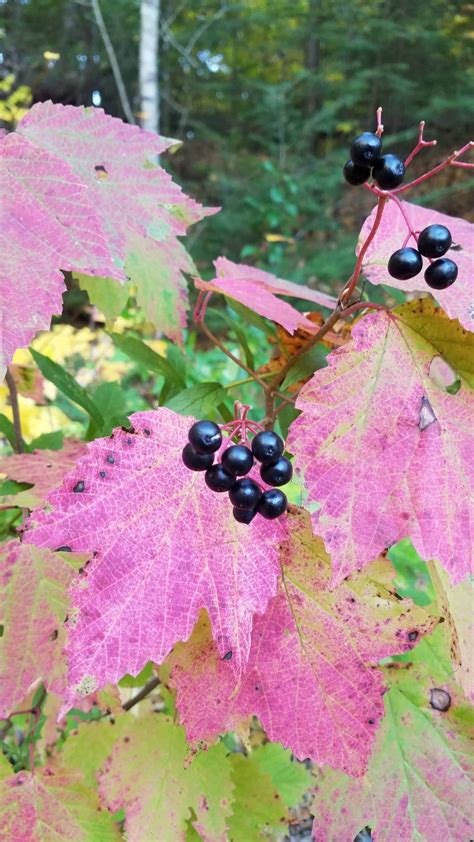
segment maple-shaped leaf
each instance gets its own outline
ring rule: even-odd
[[[82,441],[72,440],[65,440],[61,450],[36,450],[31,453],[10,455],[0,459],[0,473],[13,480],[33,484],[33,488],[14,497],[8,498],[10,502],[31,508],[41,504],[49,492],[61,484],[64,476],[72,469],[81,455],[85,452],[86,446]]]
[[[455,262],[458,267],[458,278],[453,285],[444,290],[431,291],[424,281],[424,271],[429,264],[428,258],[423,258],[423,269],[416,277],[401,281],[389,275],[387,267],[389,259],[393,252],[402,247],[408,235],[408,227],[398,204],[390,200],[384,210],[381,223],[365,255],[363,270],[369,281],[374,284],[383,283],[407,292],[418,291],[431,292],[451,318],[458,319],[462,325],[470,331],[474,331],[474,299],[472,279],[474,264],[474,225],[468,221],[404,201],[401,203],[412,230],[419,233],[426,227],[433,224],[445,225],[451,232],[453,244],[445,256]],[[362,226],[356,251],[358,253],[372,227],[376,212],[375,207]],[[416,248],[416,241],[412,236],[406,245]]]
[[[306,286],[283,280],[265,271],[243,264],[237,264],[223,257],[219,257],[214,263],[216,271],[216,277],[208,283],[196,277],[195,281],[198,289],[208,292],[219,292],[239,302],[260,315],[282,325],[291,335],[300,327],[313,334],[318,330],[318,326],[289,304],[276,296],[283,295],[311,301],[332,309],[336,306],[336,299],[324,293],[313,290]]]
[[[302,390],[295,406],[302,412],[290,428],[288,447],[295,455],[296,468],[303,481],[315,533],[321,535],[332,558],[335,582],[341,581],[346,574],[365,565],[388,546],[409,535],[422,559],[437,558],[449,573],[453,584],[469,575],[472,528],[472,492],[474,477],[474,396],[466,382],[456,394],[450,394],[429,376],[433,359],[439,356],[439,350],[410,325],[411,307],[405,323],[403,306],[396,314],[378,313],[365,316],[353,327],[351,342],[327,356],[328,367],[318,371]],[[445,336],[456,335],[457,323],[446,321]],[[426,314],[425,330],[428,336],[430,316]]]
[[[13,541],[4,546],[0,556],[1,622],[4,627],[3,635],[0,639],[0,716],[8,716],[19,704],[33,684],[42,679],[48,688],[62,693],[65,676],[65,665],[62,653],[65,638],[64,623],[67,611],[67,590],[76,575],[74,564],[78,567],[81,562],[76,559],[65,561],[66,556]]]
[[[369,825],[377,842],[392,842],[396,839],[405,842],[457,842],[473,839],[472,805],[474,798],[474,788],[470,774],[473,760],[472,713],[452,683],[450,662],[439,643],[444,637],[441,626],[432,637],[424,639],[407,663],[393,664],[386,672],[392,687],[385,697],[385,716],[365,778],[355,780],[331,770],[322,770],[318,777],[312,811],[315,815],[313,838],[318,842],[353,839],[363,826]]]
[[[69,671],[69,701],[73,703],[76,693],[86,694],[110,682],[116,682],[126,673],[137,674],[149,659],[160,664],[177,641],[189,638],[201,608],[208,610],[221,657],[228,656],[232,672],[239,673],[248,658],[253,615],[264,611],[278,584],[278,541],[285,536],[285,518],[270,522],[257,517],[249,527],[235,522],[228,497],[210,492],[202,476],[186,469],[180,457],[193,419],[163,408],[130,416],[134,432],[117,429],[111,437],[89,443],[86,454],[61,487],[49,496],[46,511],[35,513],[33,526],[25,535],[25,541],[47,547],[70,546],[72,550],[97,554],[70,597],[76,617],[67,648]]]
[[[320,540],[312,535],[308,516],[302,512],[288,519],[292,537],[282,545],[283,581],[278,596],[272,600],[263,616],[255,617],[250,654],[246,672],[237,683],[227,663],[218,656],[206,619],[202,618],[189,643],[177,645],[169,659],[172,666],[171,681],[177,690],[177,707],[190,741],[212,740],[220,733],[234,729],[241,720],[250,715],[257,715],[270,739],[290,748],[298,759],[312,758],[317,764],[326,763],[355,775],[363,774],[383,710],[383,680],[375,666],[380,659],[390,654],[411,648],[422,633],[432,628],[433,620],[409,601],[399,600],[392,590],[393,569],[386,559],[374,562],[363,576],[347,580],[334,591],[328,590],[331,575],[329,559]]]
[[[151,714],[132,721],[126,737],[115,744],[100,776],[100,793],[111,811],[125,808],[125,825],[128,842],[142,842],[147,838],[170,842],[185,838],[186,824],[193,809],[195,816],[191,824],[202,837],[210,842],[225,842],[228,817],[231,811],[233,787],[226,748],[220,743],[206,752],[200,752],[185,769],[185,762],[189,752],[183,729],[164,717]]]
[[[84,784],[80,775],[74,772],[55,769],[44,768],[36,769],[34,774],[23,771],[0,782],[0,835],[2,839],[21,842],[51,842],[56,839],[71,842],[114,842],[123,838],[111,815],[101,807],[96,793]]]
[[[39,329],[49,329],[52,314],[61,312],[64,280],[61,270],[76,269],[88,274],[108,275],[120,279],[124,273],[114,262],[109,250],[102,218],[91,191],[67,162],[34,145],[16,132],[0,138],[0,348],[0,375],[3,379],[5,364],[11,359],[16,348],[27,346]]]
[[[217,211],[205,208],[185,195],[165,170],[153,163],[153,159],[176,142],[127,124],[106,114],[100,109],[58,105],[49,102],[36,104],[21,121],[18,131],[34,143],[66,161],[86,186],[108,237],[108,245],[116,262],[132,280],[138,286],[140,302],[158,329],[177,341],[181,339],[187,305],[186,287],[181,271],[193,271],[193,263],[176,237],[185,234],[189,225]]]

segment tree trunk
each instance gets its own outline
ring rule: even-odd
[[[159,129],[159,97],[158,56],[160,9],[160,0],[141,0],[140,11],[140,39],[139,62],[139,74],[141,126],[146,129],[158,133]]]

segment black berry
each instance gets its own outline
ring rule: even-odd
[[[286,457],[282,456],[274,462],[268,465],[262,465],[260,472],[261,478],[266,484],[274,486],[281,486],[286,484],[291,480],[293,472],[292,464]]]
[[[284,442],[275,432],[271,431],[262,431],[257,434],[252,441],[252,451],[256,459],[263,464],[268,464],[275,461],[278,457],[282,455],[284,448]]]
[[[278,489],[272,488],[263,493],[257,507],[257,511],[266,519],[274,519],[278,517],[286,511],[288,502],[285,494]]]
[[[240,509],[251,510],[255,509],[262,495],[260,488],[255,481],[249,478],[244,478],[234,482],[229,494],[230,500],[233,506]]]
[[[189,441],[198,453],[212,453],[218,450],[222,442],[222,435],[218,425],[211,421],[207,420],[202,420],[193,424],[189,431],[188,436]]]
[[[433,224],[422,230],[418,238],[418,249],[421,254],[429,258],[438,258],[443,256],[448,250],[452,243],[452,237],[448,228],[443,225]]]
[[[249,524],[254,518],[257,513],[255,509],[251,509],[247,510],[235,507],[233,509],[233,515],[234,519],[240,523]]]
[[[421,271],[423,263],[421,255],[416,249],[410,247],[406,247],[397,250],[391,256],[388,263],[388,271],[391,276],[400,280],[406,280],[415,276]]]
[[[245,446],[240,444],[231,446],[222,453],[222,464],[227,472],[235,476],[243,476],[249,472],[254,463],[254,459],[251,450]]]
[[[212,491],[221,492],[229,491],[233,485],[234,481],[234,477],[227,473],[221,464],[219,463],[211,466],[206,472],[205,477],[205,482]]]
[[[350,156],[353,162],[359,166],[371,167],[380,156],[382,148],[382,141],[376,134],[369,132],[364,132],[353,140],[350,151]]]
[[[424,274],[425,280],[429,287],[436,290],[442,290],[447,288],[455,282],[458,274],[458,268],[455,262],[447,258],[442,258],[435,261],[429,265]]]
[[[402,160],[393,154],[386,154],[377,159],[373,167],[373,176],[381,189],[386,190],[390,190],[396,188],[402,183],[405,173],[405,166]]]
[[[214,453],[197,453],[189,442],[184,448],[182,452],[182,458],[183,462],[188,469],[195,471],[204,471],[212,466],[214,459]]]
[[[345,164],[343,168],[343,176],[348,183],[353,186],[358,186],[364,183],[370,177],[370,168],[363,166],[359,166],[349,159]]]

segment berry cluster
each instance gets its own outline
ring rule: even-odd
[[[214,463],[215,452],[222,446],[222,434],[218,425],[208,419],[194,423],[188,433],[189,442],[185,446],[182,453],[183,462],[188,469],[195,471],[205,471],[205,483],[214,492],[228,492],[233,508],[233,516],[238,522],[249,524],[257,513],[268,519],[275,519],[287,510],[287,497],[279,488],[273,487],[263,490],[255,480],[247,476],[256,460],[261,463],[260,476],[264,483],[271,486],[283,486],[292,479],[292,463],[283,455],[284,441],[273,431],[260,431],[252,439],[251,448],[242,443],[232,444],[232,438],[222,452],[221,461]]]
[[[382,190],[391,190],[397,187],[402,183],[405,173],[405,163],[397,156],[390,153],[382,155],[382,140],[375,133],[365,132],[353,140],[350,150],[350,158],[344,166],[343,171],[344,178],[351,186],[358,186],[366,182],[372,173],[372,176]]]
[[[456,281],[458,270],[457,264],[453,260],[443,257],[452,244],[452,237],[448,228],[439,224],[433,224],[420,231],[417,240],[417,248],[403,247],[397,250],[391,255],[388,265],[388,271],[391,276],[399,280],[407,280],[414,277],[421,271],[423,263],[422,256],[430,259],[430,264],[425,271],[424,276],[426,282],[429,287],[436,290],[444,290]]]

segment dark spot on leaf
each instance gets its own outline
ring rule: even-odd
[[[54,551],[57,552],[72,552],[72,551],[71,547],[67,546],[60,546]]]
[[[124,738],[124,742],[126,743],[130,742],[130,738],[126,736]]]
[[[113,455],[111,454],[110,454],[106,457],[106,461],[110,464],[114,464],[115,463],[115,459]]]
[[[415,641],[418,637],[419,634],[417,630],[412,630],[414,631],[409,632],[407,636],[408,640],[411,642]]]
[[[94,168],[95,172],[98,173],[106,174],[107,175],[108,173],[106,169],[103,165],[95,165]]]
[[[102,470],[99,472],[99,476],[102,478],[105,478],[106,476],[106,471]]]
[[[438,688],[434,688],[430,690],[430,703],[431,707],[439,711],[443,712],[448,710],[451,704],[451,699],[450,694],[446,691],[442,689]]]
[[[256,685],[255,688],[256,691],[260,691],[258,690],[260,689],[258,685]]]
[[[147,428],[144,428],[143,431],[144,435],[149,436],[151,435],[151,431]]]
[[[375,720],[372,718],[368,720],[368,724],[372,725],[375,724]]]
[[[58,637],[58,631],[56,628],[49,636],[49,640],[53,641],[57,639]]]
[[[122,431],[133,435],[136,432],[134,427],[130,425],[131,426],[127,426],[123,425],[121,427]]]
[[[114,433],[111,433],[109,438],[112,439],[114,439]]]
[[[76,483],[76,484],[73,489],[74,494],[75,493],[79,493],[84,492],[85,488],[85,482],[81,480]]]
[[[460,244],[453,244],[452,246],[451,244],[450,250],[452,250],[458,252],[462,251],[463,249],[462,245]]]
[[[222,660],[227,660],[225,661],[231,660],[232,656],[232,650],[230,650],[223,656]]]
[[[112,717],[110,719],[110,724],[114,725],[115,723],[115,719],[116,718]]]

